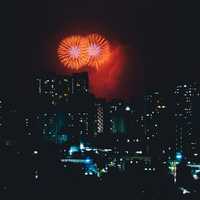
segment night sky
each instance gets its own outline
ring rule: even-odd
[[[20,94],[24,91],[27,93],[29,89],[25,81],[29,81],[32,74],[48,72],[64,73],[63,66],[57,61],[56,52],[57,43],[66,35],[77,33],[97,32],[103,34],[109,39],[121,45],[127,58],[126,66],[124,66],[124,71],[121,77],[120,94],[124,87],[130,98],[142,94],[144,88],[165,88],[175,83],[180,80],[198,80],[200,63],[199,56],[200,33],[198,29],[199,20],[198,7],[190,4],[180,5],[174,1],[153,1],[147,0],[133,1],[100,0],[102,1],[89,0],[69,1],[65,0],[51,1],[44,0],[42,1],[17,1],[6,6],[6,11],[3,15],[4,23],[2,24],[4,36],[2,38],[5,48],[2,48],[5,53],[1,67],[1,88]],[[7,80],[12,79],[11,84]]]

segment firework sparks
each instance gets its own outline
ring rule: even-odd
[[[79,36],[72,36],[66,38],[60,43],[57,51],[60,62],[62,63],[69,68],[74,70],[78,70],[82,67],[87,63],[87,58],[86,45],[86,41],[83,37]]]
[[[98,69],[109,60],[110,54],[110,48],[109,44],[107,40],[101,36],[97,34],[92,34],[87,37],[87,47],[88,61],[88,65],[96,68],[97,69]]]

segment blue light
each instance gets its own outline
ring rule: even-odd
[[[179,152],[177,152],[176,155],[176,160],[181,161],[183,157],[183,155]]]
[[[93,161],[89,158],[86,158],[85,161],[86,164],[88,164],[92,162]]]
[[[79,148],[75,146],[71,146],[69,150],[69,155],[73,155],[72,154],[79,151]]]

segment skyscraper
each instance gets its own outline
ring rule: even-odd
[[[128,126],[127,121],[127,116],[124,114],[132,109],[128,106],[126,107],[122,101],[113,101],[109,103],[109,112],[110,126],[109,124],[110,131],[112,134],[119,135],[123,135],[128,133],[127,126]]]
[[[37,97],[39,97],[47,104],[55,106],[60,104],[69,102],[71,97],[74,96],[84,96],[88,94],[88,74],[86,73],[79,73],[75,74],[62,76],[60,75],[55,76],[47,75],[49,76],[37,77],[35,80],[35,89]]]
[[[36,78],[36,84],[35,82],[36,88],[36,95],[42,99],[44,99],[45,102],[51,105],[57,105],[62,102],[68,102],[69,100],[69,98],[72,93],[72,80],[70,76],[47,76],[45,77],[40,77]]]
[[[176,150],[181,152],[189,159],[195,159],[200,156],[199,155],[197,151],[197,149],[199,138],[198,134],[195,134],[193,128],[195,124],[192,123],[195,122],[196,124],[197,117],[199,114],[195,109],[199,110],[198,109],[198,104],[196,100],[199,99],[200,95],[200,88],[198,84],[196,83],[183,83],[185,84],[181,84],[177,85],[174,91],[175,101],[175,113],[174,113],[176,125]]]
[[[93,127],[94,132],[94,136],[98,136],[104,134],[106,130],[106,105],[105,101],[100,99],[96,99],[94,102],[94,114],[93,112],[94,120]]]
[[[159,155],[163,155],[166,159],[170,159],[170,155],[173,155],[173,143],[174,141],[173,136],[171,132],[172,128],[172,126],[170,118],[171,117],[170,110],[171,108],[168,99],[159,92],[155,91],[156,92],[150,92],[144,96],[144,116],[142,117],[143,121],[144,134],[146,143],[146,149],[147,153],[155,156]]]

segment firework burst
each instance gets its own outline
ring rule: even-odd
[[[68,37],[61,41],[57,50],[59,61],[69,68],[73,70],[78,70],[82,68],[88,61],[88,57],[86,49],[86,39],[80,36],[70,36],[72,37]]]
[[[87,54],[88,58],[87,59],[88,65],[96,68],[97,69],[98,69],[109,60],[110,54],[110,49],[109,42],[104,38],[98,34],[91,34],[86,37],[87,41]]]

